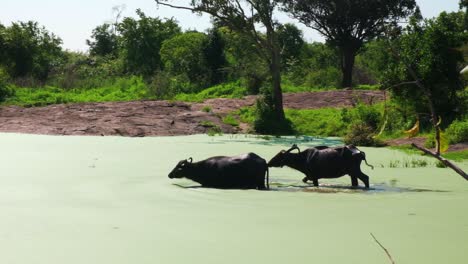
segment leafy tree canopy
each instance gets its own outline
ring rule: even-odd
[[[417,10],[417,6],[415,0],[291,0],[282,0],[285,9],[301,22],[307,26],[316,30],[326,37],[328,44],[339,48],[342,54],[343,86],[347,87],[352,85],[352,71],[355,56],[360,50],[364,43],[379,36],[384,33],[386,24],[390,22],[394,23],[399,20],[408,16]]]
[[[92,32],[91,36],[94,41],[90,40],[86,40],[87,45],[90,47],[90,54],[99,56],[116,55],[118,48],[118,40],[117,36],[112,28],[110,24],[105,23],[105,24],[96,27]]]
[[[457,92],[463,89],[459,73],[460,69],[464,67],[464,58],[460,49],[468,40],[468,33],[464,30],[465,12],[442,13],[437,18],[426,20],[412,19],[401,37],[395,40],[393,44],[393,53],[397,53],[389,63],[384,85],[388,87],[393,85],[392,90],[396,98],[414,106],[416,111],[420,113],[429,113],[427,100],[432,100],[436,111],[447,121],[461,114],[460,104]],[[401,85],[397,84],[414,81],[418,81],[431,92],[432,98],[428,98],[426,93],[413,84]],[[416,80],[410,71],[413,71],[417,78]]]
[[[59,63],[62,52],[61,48],[62,40],[42,27],[39,26],[37,22],[30,21],[28,22],[22,22],[14,23],[9,27],[0,26],[0,45],[3,52],[0,55],[2,58],[1,64],[6,68],[11,77],[15,78],[28,76],[32,76],[40,80],[44,81],[47,77],[52,67]]]
[[[159,52],[164,40],[168,39],[178,34],[180,34],[181,30],[177,22],[173,19],[162,20],[158,18],[147,17],[141,10],[137,10],[137,13],[140,19],[136,19],[128,17],[118,24],[118,30],[120,34],[121,41],[122,55],[128,72],[138,74],[149,75],[153,74],[156,70],[160,70],[162,66],[161,60]]]

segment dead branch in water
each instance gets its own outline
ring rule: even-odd
[[[373,234],[374,233],[370,233],[370,234],[378,245],[383,249],[390,260],[392,264],[395,264],[395,262],[392,257],[388,250],[379,242]]]
[[[449,167],[459,174],[460,175],[466,180],[468,180],[468,175],[460,168],[443,157],[433,152],[428,149],[421,147],[413,143],[411,145],[416,148],[422,151],[427,154],[432,156],[442,162],[445,166]]]

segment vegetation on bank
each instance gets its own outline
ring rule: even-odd
[[[7,105],[40,106],[62,103],[124,101],[147,99],[161,99],[197,102],[212,98],[240,98],[247,95],[260,95],[255,107],[243,109],[223,118],[223,123],[238,126],[240,121],[250,123],[254,133],[265,134],[296,134],[343,137],[347,143],[359,145],[381,145],[381,139],[400,137],[419,120],[421,124],[420,133],[432,134],[435,118],[429,113],[438,113],[442,133],[450,143],[467,142],[468,126],[467,120],[468,100],[467,80],[459,76],[460,69],[465,66],[468,55],[468,43],[466,3],[461,1],[460,12],[442,13],[434,19],[423,19],[417,12],[408,17],[408,23],[400,27],[394,25],[372,37],[361,39],[353,52],[345,52],[347,43],[332,42],[334,36],[328,36],[328,43],[309,43],[305,41],[299,28],[291,23],[269,29],[276,37],[260,32],[254,37],[259,42],[270,41],[271,45],[258,45],[244,30],[235,30],[226,23],[214,22],[213,27],[205,32],[183,31],[176,20],[148,16],[138,9],[136,18],[114,19],[115,23],[99,25],[94,29],[88,41],[89,53],[72,52],[61,49],[61,39],[35,22],[15,22],[8,26],[0,25],[0,102]],[[285,110],[286,119],[278,121],[278,107],[275,97],[278,91],[271,89],[276,85],[281,84],[280,90],[284,93],[331,90],[351,86],[356,89],[385,89],[391,99],[385,103],[368,106],[361,104],[349,109]],[[271,61],[269,51],[278,51],[276,45],[282,47],[275,64]],[[413,10],[415,1],[407,0],[409,11]],[[404,18],[412,12],[397,13]],[[352,65],[342,65],[351,59]],[[300,21],[307,17],[299,17]]]

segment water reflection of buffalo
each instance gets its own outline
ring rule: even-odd
[[[193,162],[192,158],[180,161],[168,176],[172,179],[175,178],[187,178],[199,183],[204,187],[238,189],[264,189],[269,188],[268,177],[268,166],[264,159],[253,153],[230,157],[222,156],[212,157],[202,161],[197,162]]]
[[[367,163],[365,153],[361,151],[352,145],[340,147],[330,147],[322,146],[307,149],[301,152],[295,143],[288,151],[282,150],[268,162],[268,167],[280,167],[287,166],[297,170],[305,174],[304,182],[311,180],[315,186],[318,186],[318,179],[325,178],[337,178],[348,174],[351,178],[352,187],[357,187],[359,178],[365,185],[369,189],[369,177],[361,171],[360,166],[362,160],[364,160],[368,166],[373,167]],[[298,150],[298,153],[290,153],[294,150]]]

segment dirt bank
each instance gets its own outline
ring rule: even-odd
[[[91,103],[53,105],[44,107],[23,108],[14,106],[0,107],[0,132],[11,132],[56,135],[99,135],[106,136],[113,135],[134,137],[184,135],[204,133],[211,129],[210,123],[220,127],[224,133],[233,133],[240,129],[223,123],[221,117],[226,114],[242,107],[251,106],[255,103],[256,96],[248,96],[243,99],[209,99],[202,103],[191,103],[160,101],[143,101],[121,102]],[[329,91],[309,93],[284,94],[284,104],[286,108],[301,109],[313,109],[327,107],[349,107],[354,105],[358,102],[371,103],[383,100],[383,93],[379,91],[347,91]],[[208,105],[212,111],[208,113],[201,110]]]

